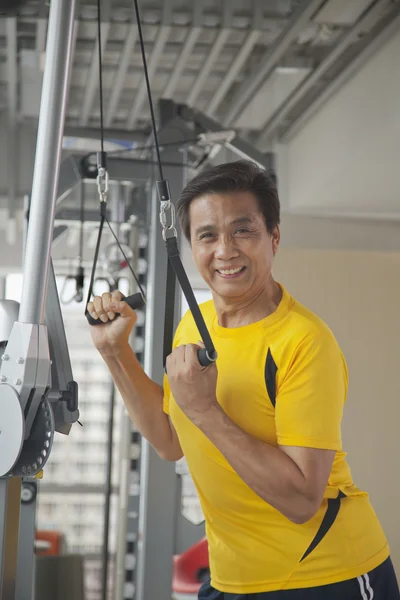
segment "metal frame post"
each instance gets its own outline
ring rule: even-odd
[[[161,460],[145,440],[142,440],[140,495],[138,564],[136,577],[137,589],[137,600],[146,600],[153,598],[160,600],[170,600],[173,563],[172,558],[176,550],[176,523],[179,498],[179,483],[174,464]],[[161,233],[159,218],[159,202],[155,188],[152,195],[151,218],[149,237],[149,250],[145,350],[145,370],[152,379],[162,385],[164,373],[163,366],[163,345],[167,255]],[[182,141],[190,138],[191,133],[181,119],[173,119],[168,122],[168,115],[161,114],[160,144],[176,142],[177,146],[166,146],[162,156],[163,164],[172,163],[183,165],[179,168],[165,166],[164,175],[170,184],[172,202],[176,200],[182,189],[185,175],[183,164],[184,154],[179,147]],[[175,323],[180,319],[180,292],[176,292]]]
[[[20,514],[21,478],[14,477],[14,478],[0,480],[0,538],[2,542],[0,545],[0,600],[15,600],[17,566],[18,558],[18,543]]]
[[[36,524],[36,511],[37,505],[36,501],[37,485],[37,481],[31,481],[22,485],[19,533],[17,578],[16,585],[15,600],[34,600],[35,580],[35,546]]]
[[[23,409],[25,398],[29,397],[33,386],[37,390],[28,413],[25,417],[26,437],[29,432],[44,391],[48,385],[50,365],[47,335],[43,325],[51,246],[53,234],[56,199],[64,123],[67,102],[68,78],[70,70],[71,52],[76,0],[53,0],[50,9],[47,45],[47,54],[40,112],[30,216],[26,243],[23,286],[19,318],[11,333],[8,348],[11,356],[15,350],[17,356],[24,356],[21,366],[29,355],[29,367],[34,374],[34,379],[25,379],[27,371],[20,370],[24,373],[16,390]],[[0,480],[0,600],[15,600],[20,519],[21,477]],[[8,376],[13,373],[14,367],[9,367]]]
[[[23,323],[40,324],[44,323],[44,310],[55,213],[56,200],[68,90],[76,0],[56,0],[51,3],[49,18],[46,59],[40,112],[29,223],[26,246],[24,276],[19,321]]]

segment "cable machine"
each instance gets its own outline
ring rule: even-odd
[[[73,379],[50,253],[53,234],[70,69],[76,0],[53,0],[50,5],[46,59],[38,131],[34,175],[26,242],[21,306],[6,300],[0,302],[0,399],[2,406],[0,426],[0,600],[22,600],[16,597],[18,558],[21,482],[39,477],[49,457],[55,432],[67,434],[79,418],[77,385]],[[159,179],[156,184],[158,198],[153,196],[151,211],[149,283],[145,299],[143,290],[125,299],[135,309],[146,301],[149,308],[146,327],[148,331],[145,361],[146,372],[155,380],[161,380],[166,357],[171,352],[174,323],[177,319],[175,301],[177,278],[194,317],[205,346],[198,354],[200,364],[206,367],[218,357],[180,259],[178,244],[178,232],[168,179],[164,175],[160,146],[160,137],[157,131],[141,26],[138,1],[134,0],[135,10],[150,110]],[[147,553],[164,524],[150,534],[149,514],[154,515],[149,466],[153,459],[148,443],[143,442],[141,460],[143,477],[139,511],[142,540],[137,581],[138,599],[143,600],[151,583],[148,569],[153,560]],[[93,284],[103,225],[107,222],[108,170],[107,156],[104,150],[104,130],[101,126],[101,150],[98,154],[97,177],[100,201],[100,226],[91,280]],[[199,115],[182,105],[179,109],[179,118],[194,121],[197,129],[210,128],[214,133],[214,142],[218,142],[221,135],[212,121],[206,119],[199,125]],[[162,600],[169,597],[171,563],[158,582],[163,592],[154,596]],[[164,245],[168,258],[168,270],[159,266],[159,242]],[[33,589],[33,567],[24,572],[25,588]],[[223,132],[224,144],[234,144],[235,132]],[[103,114],[102,66],[99,53],[101,114]],[[179,194],[184,182],[174,182],[173,194]],[[163,477],[170,478],[174,468],[164,469]],[[172,489],[168,500],[170,508],[176,500]],[[240,141],[235,146],[239,153],[246,154]],[[87,320],[93,325],[98,324],[86,313]],[[100,35],[100,0],[98,0],[99,18],[98,22]],[[33,538],[28,542],[33,556]],[[166,160],[165,173],[172,168]],[[173,555],[173,547],[168,547],[169,557]],[[162,329],[164,342],[159,344]],[[158,230],[161,221],[162,239]],[[159,361],[160,345],[163,351]],[[160,296],[165,289],[165,299]],[[166,310],[160,310],[163,302]],[[196,135],[199,140],[203,132]]]

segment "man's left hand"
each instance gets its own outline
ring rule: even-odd
[[[187,344],[174,349],[167,359],[166,365],[168,380],[172,393],[176,402],[186,415],[195,425],[199,426],[204,418],[219,406],[217,401],[216,394],[217,380],[218,374],[216,364],[213,363],[207,367],[202,367],[199,362],[198,357],[198,352],[204,345]]]

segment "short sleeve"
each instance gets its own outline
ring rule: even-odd
[[[309,447],[340,451],[342,447],[341,432],[341,424],[344,404],[346,399],[348,383],[347,368],[343,355],[337,342],[329,330],[323,330],[307,337],[300,343],[295,351],[288,369],[283,375],[283,381],[278,383],[275,416],[278,445]]]

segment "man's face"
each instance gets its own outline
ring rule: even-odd
[[[273,258],[279,246],[279,227],[272,234],[268,233],[264,219],[255,197],[248,191],[229,194],[211,194],[202,196],[192,201],[189,211],[192,255],[200,274],[215,294],[223,298],[230,299],[245,300],[263,289],[271,273]]]

